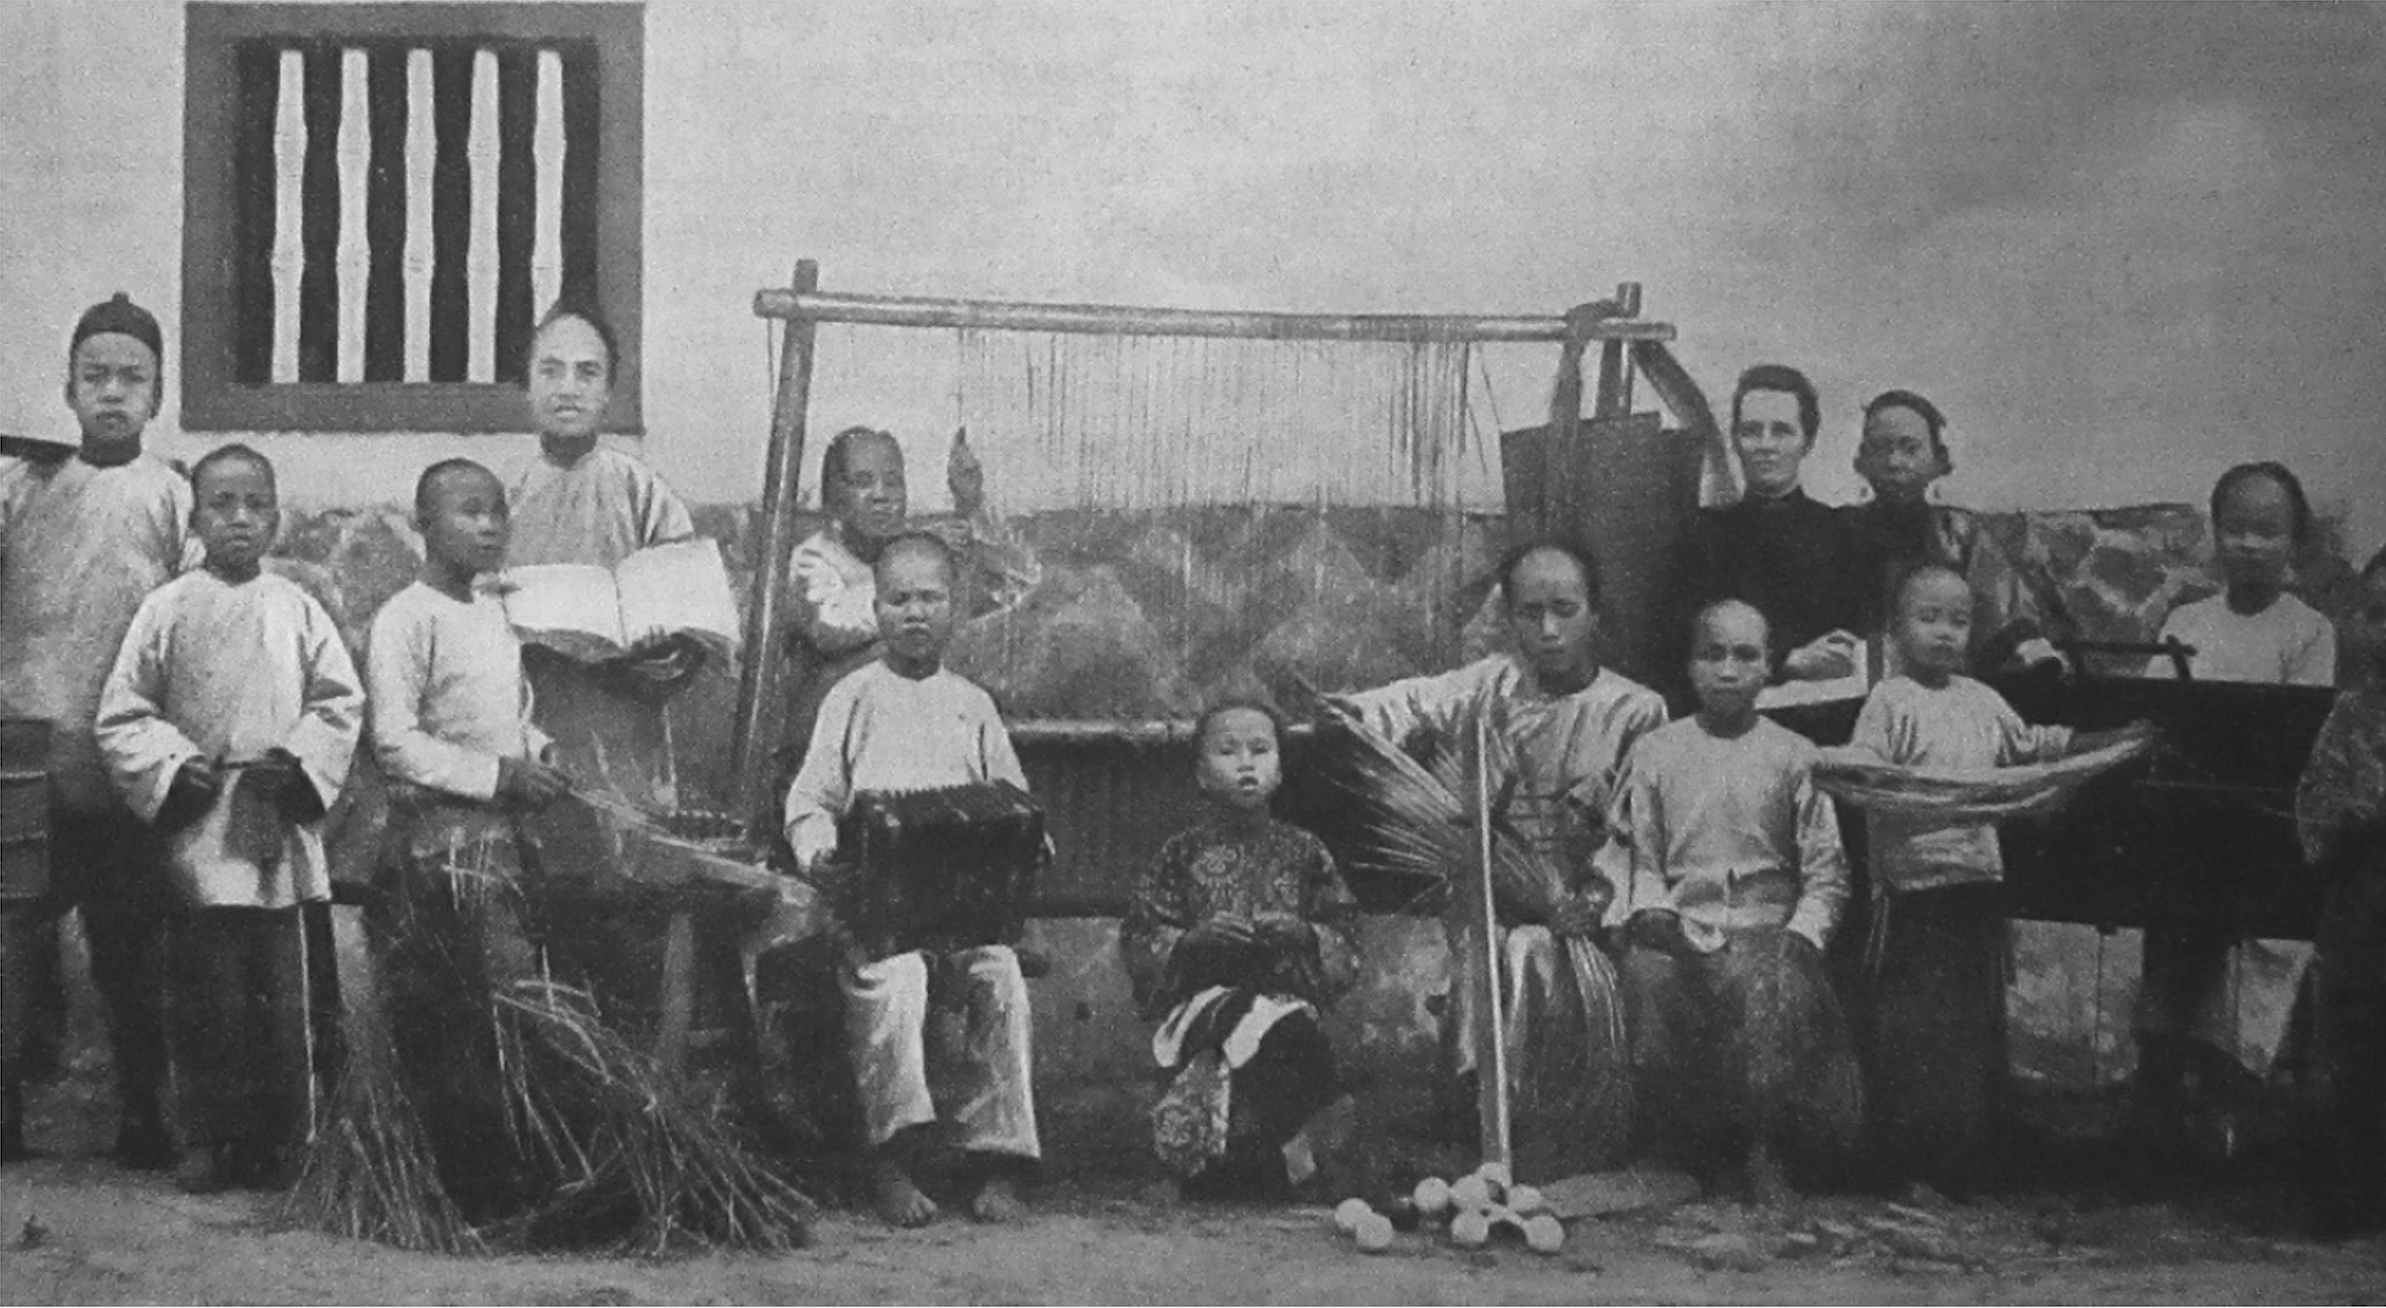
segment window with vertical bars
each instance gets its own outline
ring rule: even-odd
[[[407,4],[191,5],[188,24],[183,426],[194,430],[517,431],[525,425],[518,389],[534,318],[559,297],[601,305],[620,335],[613,421],[636,428],[642,11],[632,4]]]

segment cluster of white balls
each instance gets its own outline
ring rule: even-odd
[[[1419,1182],[1410,1197],[1421,1224],[1429,1225],[1447,1220],[1450,1241],[1461,1248],[1481,1248],[1504,1226],[1516,1231],[1531,1250],[1550,1255],[1562,1249],[1566,1229],[1534,1186],[1515,1184],[1506,1164],[1490,1162],[1452,1183],[1430,1176]],[[1377,1212],[1365,1199],[1353,1197],[1338,1205],[1334,1217],[1337,1228],[1351,1236],[1361,1250],[1373,1253],[1390,1248],[1395,1230],[1390,1216]]]

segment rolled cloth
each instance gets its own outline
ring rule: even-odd
[[[1987,769],[1943,769],[1887,765],[1868,752],[1842,747],[1823,750],[1814,774],[1815,783],[1831,795],[1874,814],[1922,818],[1951,823],[1992,822],[2053,807],[2088,782],[2151,751],[2157,738],[2149,732],[2049,763]]]
[[[153,354],[162,358],[162,332],[156,318],[147,310],[134,303],[125,292],[119,291],[109,300],[93,305],[78,319],[70,343],[70,352],[90,337],[111,333],[128,335],[147,345]]]

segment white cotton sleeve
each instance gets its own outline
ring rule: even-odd
[[[848,678],[832,688],[822,704],[803,763],[786,796],[783,808],[784,832],[799,868],[808,868],[821,856],[833,853],[837,846],[837,823],[851,800],[852,788],[849,763],[845,750],[859,702],[854,679]]]
[[[94,727],[99,751],[120,793],[142,822],[154,822],[183,764],[202,755],[201,749],[165,717],[166,656],[171,632],[171,608],[154,591],[137,611],[102,691]]]
[[[873,594],[848,584],[832,560],[799,552],[791,562],[796,592],[796,625],[819,652],[834,657],[866,647],[879,638]]]
[[[337,801],[347,778],[363,725],[366,699],[352,660],[332,618],[310,597],[303,598],[307,618],[303,630],[307,684],[304,693],[305,712],[283,747],[298,759],[325,810]]]
[[[386,606],[375,622],[368,643],[367,678],[368,709],[377,760],[388,777],[426,788],[482,801],[495,798],[501,771],[499,755],[444,740],[423,729],[420,710],[432,673],[430,627],[412,612],[393,613]]]

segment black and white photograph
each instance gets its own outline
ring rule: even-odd
[[[260,0],[0,0],[0,1303],[2353,1303],[2386,1301],[2386,0]]]

